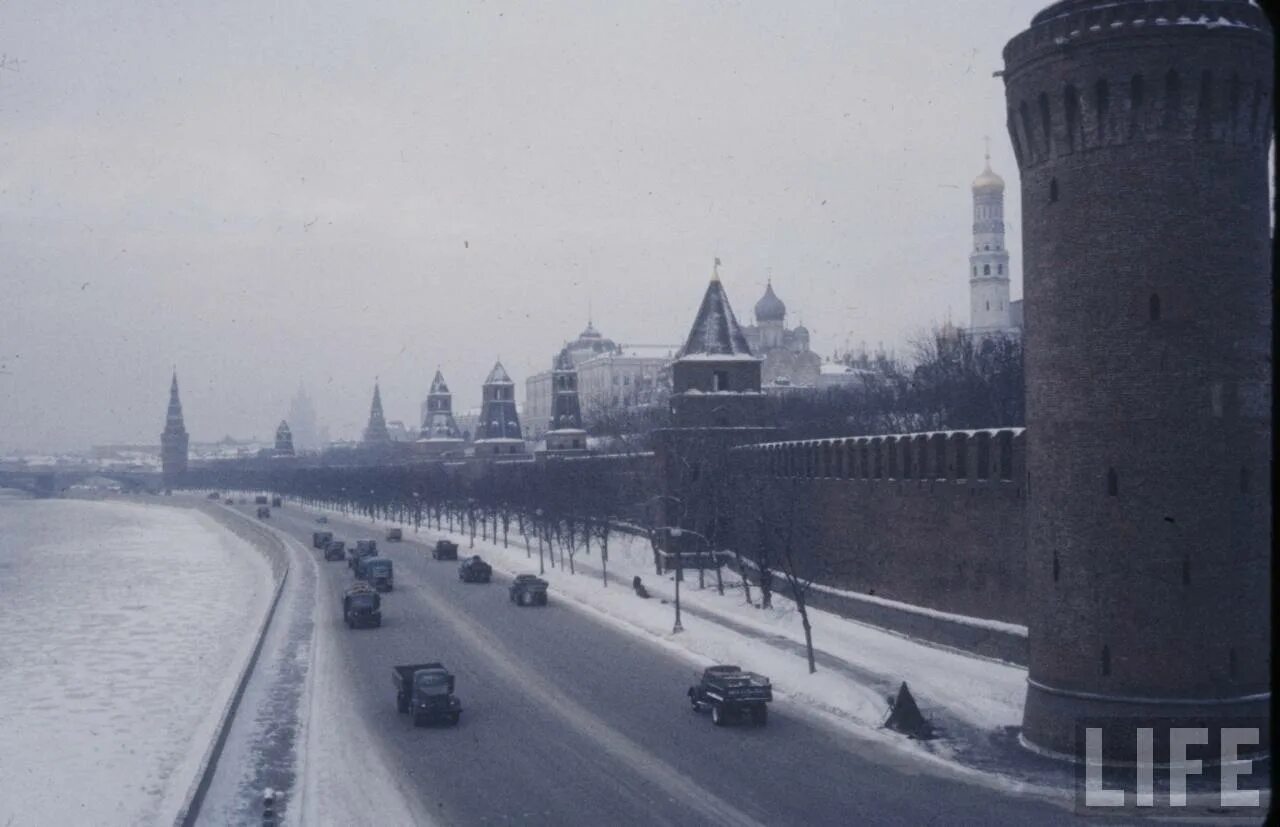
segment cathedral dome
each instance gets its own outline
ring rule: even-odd
[[[988,162],[981,174],[973,181],[972,189],[976,192],[1003,192],[1005,185],[1004,180],[997,174],[992,171]]]
[[[770,281],[767,285],[764,296],[755,304],[754,311],[757,322],[772,321],[783,321],[786,313],[786,306],[776,295],[773,290]]]

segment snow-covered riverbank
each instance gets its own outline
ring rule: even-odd
[[[171,822],[188,791],[226,701],[253,646],[255,634],[272,593],[271,571],[257,550],[195,509],[103,502],[7,499],[0,503],[0,627],[5,628],[5,645],[0,648],[0,825],[73,823],[126,824]]]

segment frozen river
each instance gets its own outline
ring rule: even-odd
[[[150,505],[63,500],[11,499],[0,494],[0,805],[0,825],[170,823],[183,801],[226,701],[243,666],[271,594],[270,568],[254,548],[196,510]]]

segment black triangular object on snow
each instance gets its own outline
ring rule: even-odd
[[[884,725],[888,728],[917,739],[928,739],[934,736],[933,728],[921,712],[906,683],[902,682],[896,698],[891,700],[891,711]]]

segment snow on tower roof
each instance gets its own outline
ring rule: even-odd
[[[496,362],[490,373],[483,383],[484,385],[507,384],[515,384],[509,376],[500,362]]]
[[[686,342],[677,358],[754,358],[746,338],[734,314],[717,272],[712,277]]]
[[[429,394],[450,394],[449,389],[440,370],[437,370],[430,386],[429,390]]]

